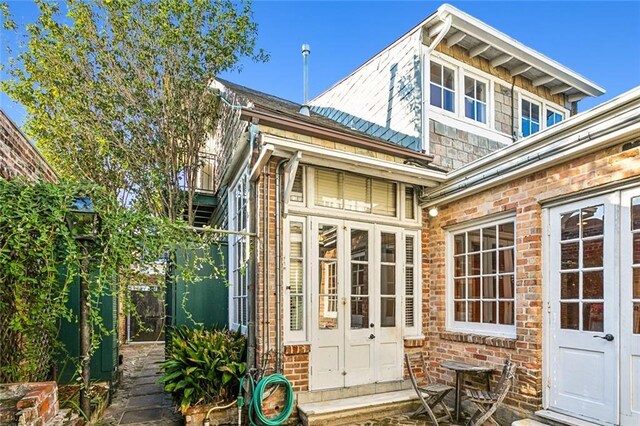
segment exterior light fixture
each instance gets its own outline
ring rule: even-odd
[[[434,218],[438,215],[438,211],[437,207],[433,206],[435,207],[430,208],[428,212],[429,216],[433,218]]]
[[[70,206],[65,216],[68,228],[75,240],[82,241],[90,241],[95,239],[98,235],[100,222],[99,216],[95,210],[93,203],[88,196],[76,197]]]

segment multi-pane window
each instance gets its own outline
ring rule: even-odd
[[[304,202],[304,177],[303,179],[304,172],[304,168],[300,166],[297,168],[293,183],[290,197],[290,201],[295,202]]]
[[[325,169],[315,169],[315,205],[325,207],[386,216],[396,216],[397,203],[396,199],[397,187],[395,183],[354,174]]]
[[[487,123],[487,84],[467,76],[464,77],[465,103],[465,115],[466,117],[482,123]]]
[[[521,130],[523,137],[525,137],[538,132],[540,129],[540,105],[536,103],[530,101],[526,99],[522,99],[521,108]]]
[[[405,213],[404,215],[405,219],[415,219],[414,193],[414,189],[410,186],[405,186]]]
[[[290,331],[299,331],[304,330],[304,319],[305,315],[304,302],[304,222],[291,220],[289,223],[289,236],[288,240],[289,246],[289,272],[288,276],[289,304],[289,318],[290,322],[289,327]]]
[[[453,233],[453,320],[458,323],[471,323],[509,326],[514,325],[515,278],[514,273],[515,252],[514,237],[515,224],[513,220],[509,220]]]
[[[546,127],[549,127],[562,121],[564,117],[561,113],[547,107],[546,112]]]
[[[560,248],[560,328],[567,329],[603,332],[604,325],[604,205],[597,205],[561,214]]]
[[[319,315],[318,320],[319,328],[324,329],[333,329],[338,328],[338,295],[337,268],[338,256],[342,254],[338,249],[338,227],[334,225],[323,224],[318,227],[319,285],[318,293],[319,297]]]
[[[412,235],[406,235],[405,238],[405,327],[414,327],[416,324],[415,310],[416,296],[415,282],[416,274],[415,241],[415,237]]]
[[[364,329],[369,328],[370,321],[369,314],[370,310],[369,297],[370,290],[369,285],[369,231],[356,229],[351,229],[350,236],[350,255],[351,277],[351,287],[350,291],[351,302],[350,329]]]
[[[631,219],[632,245],[632,287],[633,307],[632,332],[635,334],[640,334],[640,197],[636,197],[631,200]]]
[[[248,184],[248,175],[246,170],[241,176],[235,186],[230,190],[229,195],[231,210],[230,224],[231,230],[237,232],[231,234],[229,239],[230,247],[230,286],[231,298],[230,302],[231,324],[232,328],[246,327],[248,315],[248,281],[249,277],[246,271],[249,251],[249,241],[246,235],[241,234],[247,232],[247,221],[248,213],[247,208]]]
[[[430,102],[433,106],[444,109],[451,112],[455,112],[455,74],[453,70],[447,67],[431,61],[430,70]]]

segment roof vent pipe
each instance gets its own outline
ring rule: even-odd
[[[308,104],[308,57],[310,53],[310,47],[307,43],[302,45],[303,65],[303,104],[299,111],[302,114],[308,116],[310,115],[310,110]]]

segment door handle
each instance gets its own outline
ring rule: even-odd
[[[375,335],[374,334],[370,334],[369,339],[375,339]]]
[[[614,336],[611,334],[607,334],[604,336],[592,336],[595,338],[600,338],[606,340],[610,342],[614,340]]]

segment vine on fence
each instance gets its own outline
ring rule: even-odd
[[[0,179],[0,382],[40,381],[50,379],[50,370],[57,350],[61,350],[57,337],[59,323],[63,319],[76,320],[67,306],[70,288],[77,283],[77,278],[90,280],[91,300],[97,300],[104,295],[117,295],[126,312],[134,311],[130,298],[129,285],[144,281],[144,276],[165,268],[160,259],[166,259],[168,250],[180,248],[192,251],[195,257],[173,269],[173,274],[191,283],[204,279],[197,271],[212,261],[204,248],[217,243],[219,236],[215,231],[197,232],[186,223],[153,216],[133,206],[122,207],[115,195],[93,184],[11,182]],[[81,267],[85,254],[66,226],[65,215],[71,202],[79,195],[90,196],[102,223],[96,240],[88,245],[89,268],[84,272]],[[92,304],[90,311],[90,323],[93,330],[91,352],[95,351],[105,334],[114,332],[104,328],[98,305]],[[224,277],[224,271],[212,264],[214,273]]]

